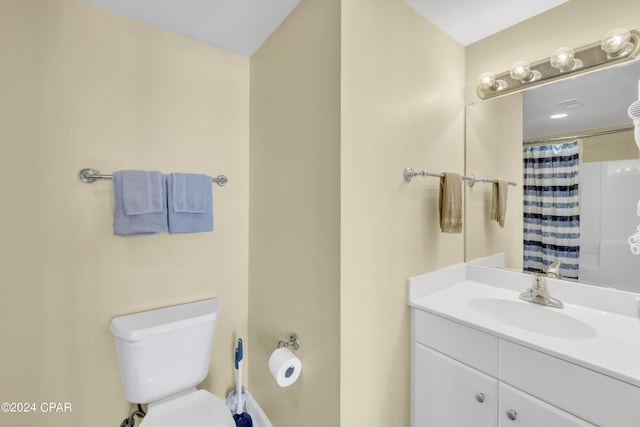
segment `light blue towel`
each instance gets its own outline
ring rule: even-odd
[[[205,232],[213,230],[213,210],[212,179],[210,176],[199,174],[189,174],[173,173],[167,177],[168,213],[169,233],[186,233]]]
[[[112,173],[115,202],[113,227],[115,235],[127,235],[150,234],[168,231],[166,184],[166,177],[156,171],[140,171],[126,170]]]

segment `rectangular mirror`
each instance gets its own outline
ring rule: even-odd
[[[639,98],[640,60],[597,71],[532,89],[522,93],[470,104],[467,108],[466,172],[516,181],[521,185],[509,191],[507,222],[503,230],[487,219],[491,190],[468,189],[466,196],[466,259],[470,261],[493,253],[504,252],[507,266],[518,270],[527,268],[526,258],[539,256],[523,250],[524,229],[530,227],[523,218],[523,146],[552,144],[557,147],[564,142],[580,141],[581,150],[579,174],[579,250],[575,255],[578,280],[583,283],[595,284],[640,293],[640,257],[632,253],[633,236],[640,225],[640,163],[638,147],[635,142],[633,122],[627,113],[628,107]],[[539,254],[553,257],[564,244],[559,240],[541,243]],[[563,234],[559,229],[546,228],[543,220],[539,218],[534,232],[541,235]],[[566,117],[559,119],[549,119],[553,115],[563,113]]]

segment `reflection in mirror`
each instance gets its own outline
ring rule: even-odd
[[[524,202],[524,270],[544,272],[546,266],[559,259],[563,276],[576,278],[583,283],[597,284],[640,293],[640,257],[633,253],[633,235],[639,230],[640,172],[639,148],[634,138],[634,124],[628,113],[629,107],[639,98],[640,60],[625,65],[599,71],[527,91],[523,94],[525,175]],[[570,200],[574,188],[569,181],[572,175],[566,163],[564,147],[576,142],[580,150],[580,165],[577,170],[579,189],[573,193],[575,200]],[[574,215],[569,211],[576,201],[579,206],[579,226],[575,230],[567,226]],[[527,161],[530,151],[550,152],[546,160]],[[527,173],[527,164],[540,165],[540,169]],[[531,195],[534,190],[546,190],[545,196]],[[547,207],[531,213],[531,205]],[[578,237],[579,245],[575,245],[570,239]]]

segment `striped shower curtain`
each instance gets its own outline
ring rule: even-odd
[[[579,183],[580,140],[568,143],[525,147],[523,155],[524,177],[524,243],[523,247],[524,271],[544,273],[550,264],[556,261],[561,263],[560,273],[563,278],[578,279],[578,274],[580,230]]]

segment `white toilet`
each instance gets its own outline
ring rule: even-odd
[[[199,390],[195,387],[204,380],[208,372],[219,306],[215,298],[113,318],[110,326],[115,338],[124,393],[127,400],[133,403],[148,404],[148,410],[139,427],[236,427],[230,410],[222,399],[204,390]]]

